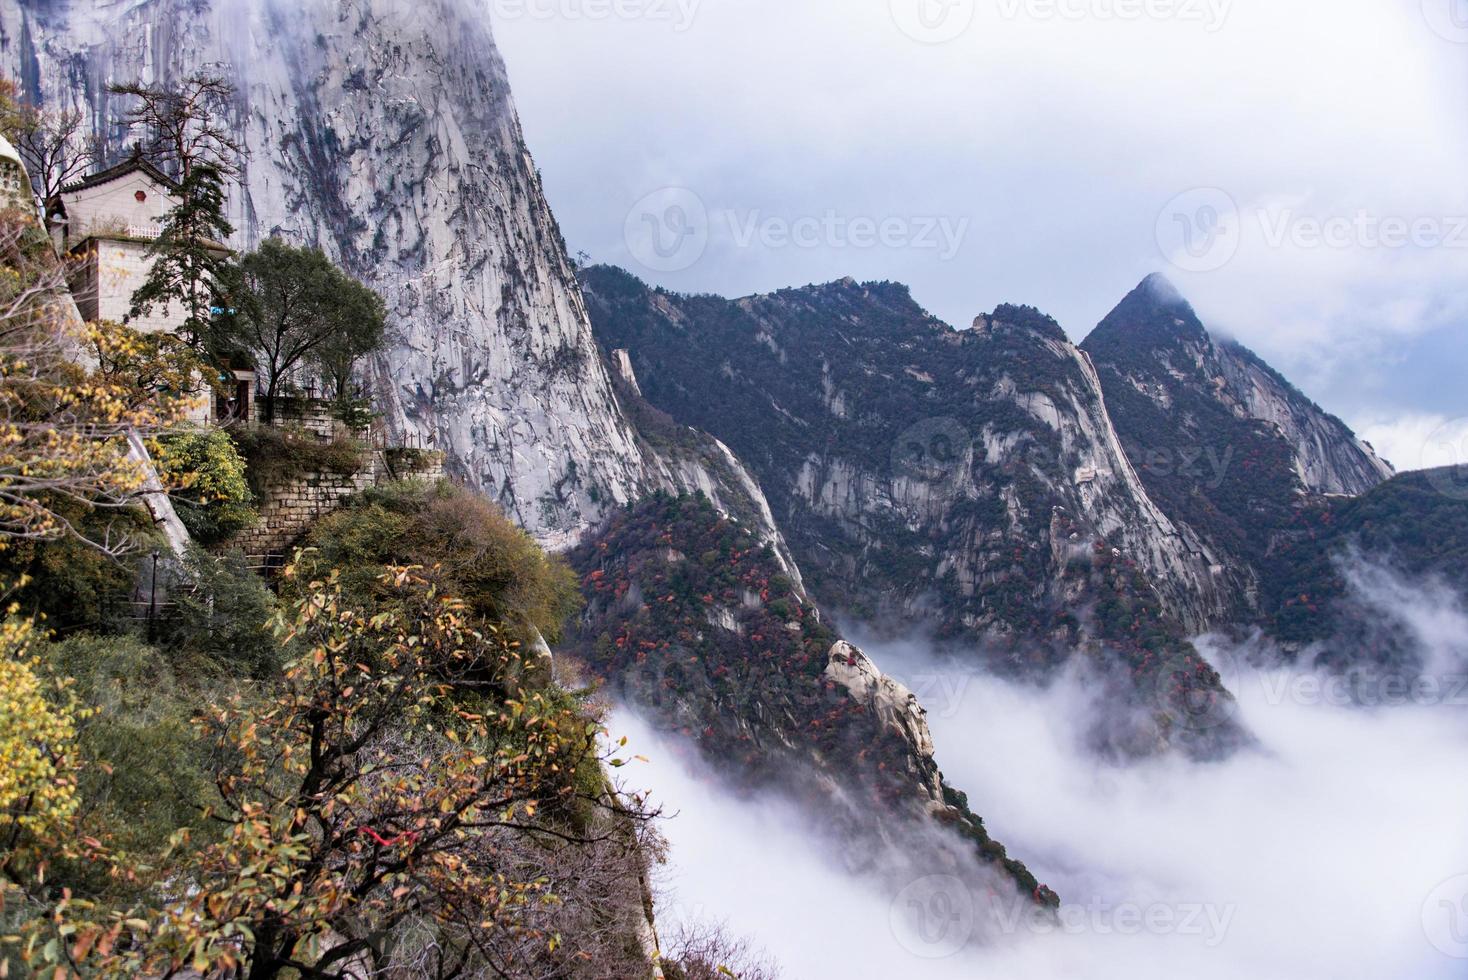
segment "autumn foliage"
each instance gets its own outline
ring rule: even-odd
[[[334,976],[412,967],[422,975],[533,975],[557,955],[555,871],[561,851],[589,854],[610,843],[623,869],[622,889],[636,880],[636,841],[649,816],[611,793],[600,776],[606,750],[581,706],[554,689],[528,690],[504,683],[519,676],[520,647],[494,626],[475,620],[462,602],[439,592],[416,568],[397,568],[383,585],[399,600],[380,613],[348,605],[334,576],[303,585],[301,598],[275,624],[280,643],[296,652],[279,686],[262,700],[243,693],[200,712],[198,734],[215,745],[217,799],[209,816],[223,831],[196,848],[185,830],[175,835],[170,873],[155,877],[156,906],[126,910],[48,888],[41,878],[12,877],[10,902],[26,901],[39,911],[12,941],[14,957],[31,967],[89,976],[170,976],[185,968],[210,976],[239,968],[249,977]],[[15,777],[27,781],[8,795],[54,786],[53,804],[37,809],[32,834],[53,846],[80,832],[70,821],[64,761],[41,759]],[[36,745],[66,745],[71,730],[64,714],[40,722],[48,731],[16,730],[16,758],[33,758]],[[23,678],[14,687],[19,711],[35,701],[34,682]],[[121,856],[100,853],[101,842],[89,860],[121,869]],[[559,975],[577,976],[575,951]]]

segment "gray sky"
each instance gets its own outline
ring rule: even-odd
[[[922,305],[957,326],[1002,302],[1030,303],[1053,315],[1078,340],[1145,274],[1165,270],[1217,331],[1238,336],[1404,467],[1468,461],[1468,290],[1468,0],[487,0],[530,144],[570,246],[673,289],[739,295],[849,276],[907,282]]]

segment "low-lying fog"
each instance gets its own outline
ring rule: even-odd
[[[1001,940],[978,947],[962,940],[986,930],[965,893],[947,881],[921,881],[911,888],[860,883],[781,803],[734,798],[688,759],[687,745],[663,740],[630,712],[618,712],[611,726],[651,761],[625,770],[672,814],[663,827],[673,849],[664,874],[663,920],[719,920],[769,951],[788,978],[880,977],[1123,978],[1294,980],[1325,978],[1429,980],[1468,977],[1468,700],[1461,669],[1406,697],[1392,685],[1374,710],[1351,704],[1343,688],[1301,671],[1263,671],[1237,666],[1236,653],[1213,641],[1202,644],[1239,698],[1238,716],[1259,740],[1259,748],[1212,766],[1167,758],[1123,768],[1101,762],[1083,749],[1089,699],[1073,675],[1039,691],[936,662],[925,648],[868,641],[862,645],[885,670],[909,683],[926,705],[944,773],[985,819],[992,833],[1061,895],[1066,905],[1056,926],[999,910]],[[1423,642],[1461,644],[1468,635],[1462,611],[1424,593]]]

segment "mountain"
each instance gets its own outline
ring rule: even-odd
[[[787,576],[771,550],[699,497],[663,495],[618,514],[603,531],[570,554],[589,600],[569,647],[654,723],[691,741],[704,761],[748,791],[778,791],[803,801],[824,834],[836,834],[851,869],[873,872],[879,841],[926,840],[911,852],[931,874],[938,860],[947,873],[958,873],[975,858],[991,867],[997,878],[1045,908],[1059,904],[1056,896],[992,839],[964,796],[945,781],[934,758],[933,740],[919,700],[838,634]],[[933,823],[953,831],[945,836],[918,832]]]
[[[758,478],[814,596],[825,608],[899,632],[922,630],[1013,671],[1046,673],[1082,650],[1102,672],[1124,674],[1121,697],[1153,706],[1160,680],[1181,663],[1194,678],[1187,632],[1223,617],[1232,602],[1223,562],[1188,527],[1176,524],[1154,504],[1115,436],[1095,371],[1054,321],[1030,308],[1004,306],[960,332],[931,317],[897,284],[844,281],[735,300],[655,291],[622,270],[596,266],[581,276],[598,339],[629,364],[646,399],[682,424],[708,431],[729,445]],[[1149,724],[1121,738],[1127,744],[1150,744],[1159,735]],[[1205,670],[1196,674],[1209,699],[1227,697]]]
[[[1290,653],[1323,643],[1322,658],[1337,666],[1380,665],[1409,676],[1428,666],[1423,649],[1439,643],[1463,645],[1461,631],[1443,611],[1468,606],[1468,500],[1461,468],[1404,473],[1356,498],[1324,498],[1303,509],[1291,533],[1283,538],[1266,565],[1265,624]],[[1436,600],[1442,624],[1424,631],[1411,621],[1411,606],[1421,604],[1424,596]]]
[[[221,71],[237,88],[230,121],[250,152],[230,208],[242,250],[272,235],[320,247],[346,270],[385,296],[389,310],[390,346],[370,370],[375,403],[393,432],[445,450],[452,475],[490,496],[549,549],[568,550],[599,529],[608,567],[643,567],[643,556],[613,535],[628,506],[702,494],[710,521],[752,550],[793,601],[817,616],[759,483],[725,442],[674,420],[641,397],[632,371],[608,359],[596,343],[577,280],[516,118],[504,67],[490,34],[488,5],[478,0],[309,0],[130,0],[101,6],[88,0],[20,0],[0,5],[0,65],[38,103],[80,107],[111,156],[124,153],[135,136],[112,123],[124,108],[106,90],[110,82],[174,83],[201,69]],[[904,800],[925,799],[956,831],[944,840],[968,840],[1002,865],[1007,859],[957,793],[941,786],[918,706],[853,650],[827,681],[801,675],[789,684],[848,690],[831,695],[840,712],[820,721],[841,744],[857,744],[864,733],[889,748],[893,770],[880,804],[906,810]],[[757,662],[759,644],[743,639],[720,647],[730,663]],[[791,761],[827,769],[814,742],[791,739]],[[627,690],[627,664],[596,657],[595,644],[586,655]],[[780,704],[745,703],[746,718],[772,717]],[[1038,885],[1016,871],[1011,877],[1028,892],[1048,902]],[[766,677],[775,690],[787,679],[778,672]],[[832,658],[836,638],[821,636]]]
[[[359,0],[295,3],[280,0],[138,0],[102,5],[85,0],[21,0],[0,5],[0,65],[40,103],[81,107],[112,156],[123,154],[134,136],[111,122],[124,107],[106,91],[108,83],[135,80],[164,83],[215,65],[238,87],[231,124],[249,149],[241,191],[230,202],[241,248],[273,235],[320,246],[344,268],[385,295],[393,324],[390,350],[372,366],[373,396],[391,428],[447,450],[454,475],[492,495],[547,546],[567,548],[611,506],[624,504],[668,483],[664,468],[648,453],[617,403],[605,365],[599,358],[570,262],[521,131],[501,59],[491,38],[487,5],[471,0]]]
[[[1239,611],[1242,616],[1260,608],[1263,564],[1293,523],[1300,503],[1311,496],[1360,496],[1391,477],[1393,470],[1342,422],[1321,409],[1240,343],[1212,338],[1192,308],[1162,276],[1152,276],[1132,291],[1080,346],[1094,361],[1116,430],[1149,493],[1174,521],[1191,526],[1242,580],[1244,600]]]
[[[967,331],[956,331],[925,313],[900,285],[845,281],[734,301],[656,292],[621,270],[600,267],[584,270],[583,281],[598,336],[608,348],[626,351],[647,400],[687,425],[708,431],[728,443],[756,474],[818,595],[836,608],[871,620],[886,616],[933,618],[944,635],[1032,636],[1058,627],[1068,611],[1058,582],[1077,541],[1103,539],[1116,545],[1150,575],[1180,621],[1200,625],[1218,612],[1224,599],[1213,583],[1212,555],[1156,508],[1114,438],[1095,373],[1054,321],[1029,308],[1002,307]]]

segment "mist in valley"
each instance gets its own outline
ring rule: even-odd
[[[630,767],[629,786],[647,788],[670,816],[663,828],[673,848],[661,876],[661,925],[716,921],[764,946],[788,977],[1223,978],[1460,978],[1468,976],[1468,693],[1468,615],[1452,592],[1361,563],[1349,578],[1355,602],[1411,637],[1429,671],[1424,677],[1341,678],[1309,666],[1271,667],[1265,646],[1206,637],[1197,643],[1239,700],[1231,712],[1257,742],[1223,762],[1199,765],[1172,755],[1123,765],[1100,759],[1087,744],[1100,707],[1078,668],[1043,686],[1028,686],[985,674],[920,642],[890,643],[846,630],[887,672],[906,683],[927,707],[942,769],[1001,842],[1062,896],[1058,920],[1035,915],[1022,899],[964,883],[948,869],[913,868],[900,840],[877,863],[883,874],[853,876],[856,860],[785,803],[730,794],[678,740],[665,738],[624,708],[611,727],[650,761]]]

